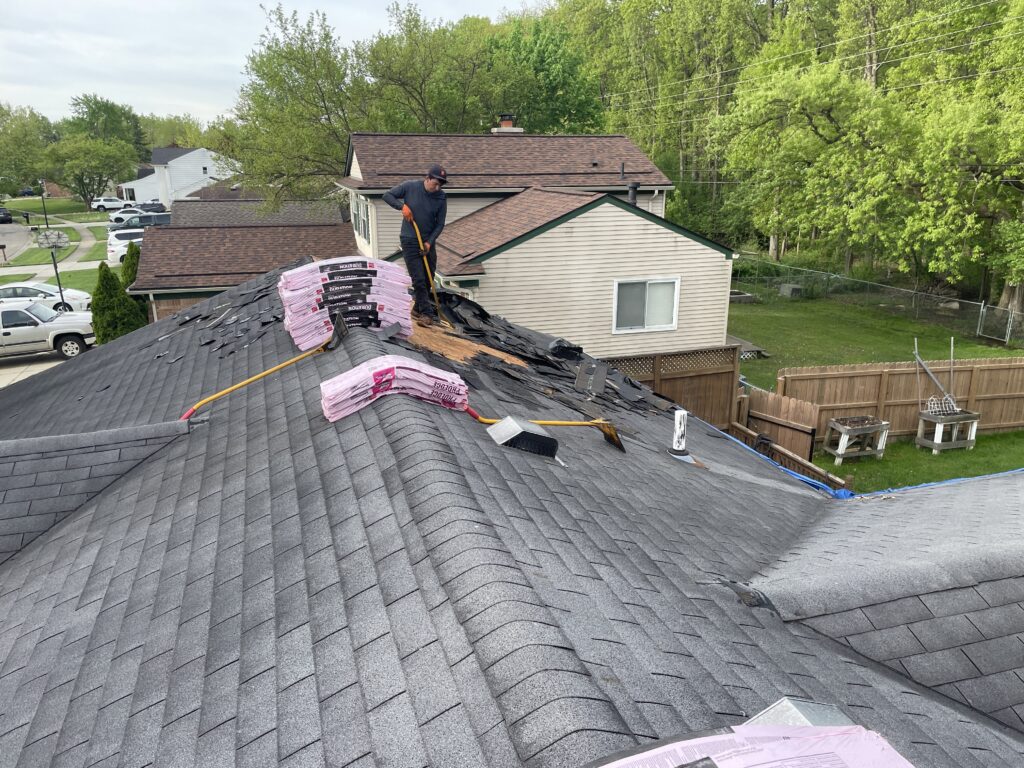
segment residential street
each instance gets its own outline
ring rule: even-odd
[[[0,224],[0,242],[6,246],[6,255],[8,260],[12,258],[29,245],[30,241],[28,228],[16,223],[9,224]]]

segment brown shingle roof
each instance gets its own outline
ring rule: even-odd
[[[214,200],[178,201],[173,204],[171,224],[176,227],[282,226],[292,226],[302,224],[336,224],[346,221],[338,203],[329,201],[285,201],[277,211],[262,211],[263,200],[245,200]]]
[[[473,188],[519,188],[535,186],[561,186],[595,188],[620,187],[624,190],[631,181],[645,186],[670,186],[671,182],[629,138],[619,135],[568,136],[520,134],[382,134],[356,133],[351,136],[352,147],[363,179],[347,177],[341,182],[346,186],[359,189],[389,188],[407,179],[424,175],[430,164],[437,162],[447,167],[449,181],[445,190]],[[624,163],[625,173],[619,176]]]
[[[604,196],[598,193],[531,188],[481,209],[446,226],[438,241],[438,271],[446,275],[482,274],[484,270],[480,264],[465,264],[468,259],[490,251],[586,205]]]
[[[305,256],[317,258],[333,258],[358,254],[351,227],[339,224],[329,225],[227,227],[200,227],[190,228],[168,227],[147,228],[142,246],[137,278],[131,287],[135,291],[156,291],[187,288],[199,290],[234,286]]]

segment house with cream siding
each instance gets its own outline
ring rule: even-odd
[[[564,337],[582,346],[587,353],[602,358],[666,354],[725,345],[733,254],[730,250],[611,194],[532,188],[467,215],[448,225],[437,242],[437,278],[443,285],[480,303],[487,311],[547,333]]]
[[[346,175],[337,185],[349,192],[353,231],[361,254],[385,259],[399,249],[400,213],[383,202],[383,193],[409,178],[422,177],[431,163],[438,162],[446,168],[449,180],[445,187],[448,206],[446,224],[450,224],[474,212],[533,187],[606,193],[627,200],[632,192],[639,207],[660,217],[665,213],[665,194],[673,189],[672,183],[628,137],[617,135],[568,136],[527,134],[509,124],[492,130],[491,134],[404,134],[352,133],[346,165]]]

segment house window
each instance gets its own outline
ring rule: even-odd
[[[370,242],[369,204],[367,198],[357,195],[352,198],[352,208],[351,213],[353,228],[356,234],[368,242]]]
[[[202,174],[204,175],[208,175],[208,168],[207,166],[203,166],[202,169]]]
[[[677,325],[677,315],[679,278],[653,278],[649,279],[616,281],[613,312],[614,316],[613,333],[665,330],[674,330]]]

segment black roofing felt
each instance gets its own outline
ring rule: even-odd
[[[499,447],[467,416],[394,395],[332,425],[320,413],[320,382],[380,353],[419,354],[355,328],[340,348],[293,365],[200,411],[204,419],[0,567],[0,766],[54,765],[577,766],[641,741],[739,722],[786,694],[837,704],[859,723],[879,731],[916,766],[1019,766],[1024,760],[1024,738],[798,624],[786,624],[768,607],[746,607],[722,579],[745,580],[768,567],[822,514],[824,500],[699,422],[692,422],[687,444],[709,469],[682,464],[666,454],[672,419],[654,407],[601,405],[628,436],[624,455],[590,429],[558,431],[561,462]],[[147,423],[171,419],[201,397],[294,356],[270,275],[207,302],[0,392],[0,439]],[[471,402],[483,413],[578,418],[580,413],[544,394],[544,382],[560,379],[559,366],[538,353],[533,371],[510,376],[497,365],[466,368]],[[506,325],[502,332],[512,346],[536,338]]]
[[[178,147],[173,146],[171,147],[161,147],[152,149],[151,162],[154,164],[167,164],[176,159],[192,152],[196,151],[197,148]]]

